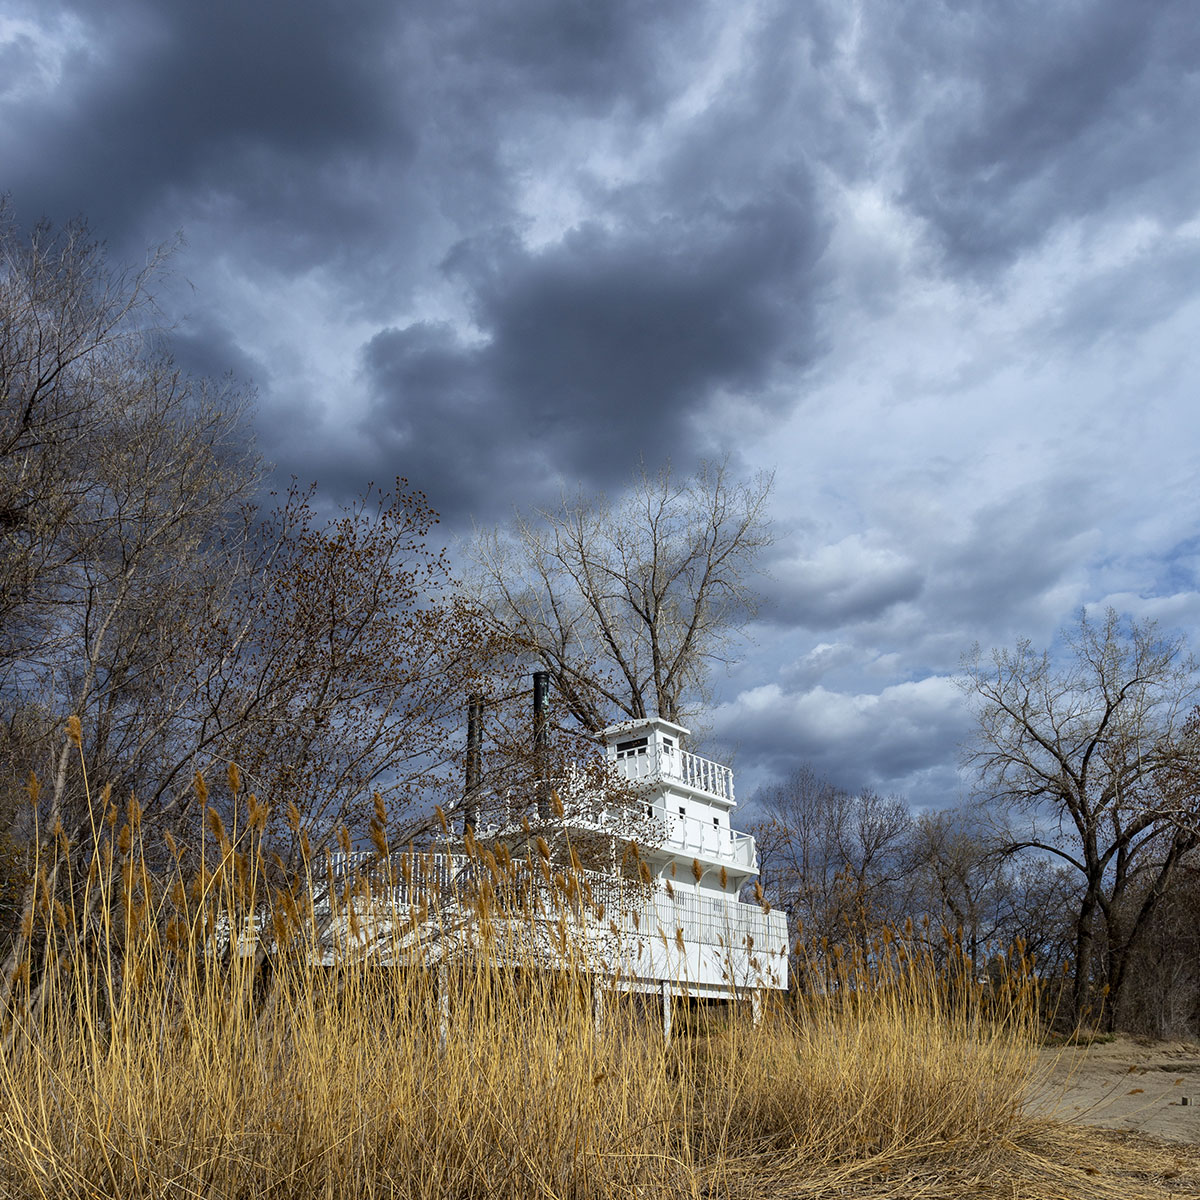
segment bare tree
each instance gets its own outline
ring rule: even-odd
[[[1083,614],[1065,635],[1062,662],[1024,642],[983,659],[977,651],[966,662],[963,686],[975,705],[979,728],[968,761],[979,771],[981,791],[999,803],[1015,807],[1031,818],[1030,833],[1010,843],[1009,850],[1036,849],[1057,857],[1080,874],[1084,886],[1075,917],[1075,957],[1072,996],[1074,1015],[1080,1019],[1091,1006],[1093,985],[1100,983],[1109,989],[1108,1020],[1120,1009],[1131,953],[1183,856],[1200,842],[1195,820],[1181,822],[1182,800],[1174,796],[1170,814],[1164,814],[1161,780],[1197,762],[1197,737],[1185,735],[1185,721],[1199,688],[1195,666],[1181,641],[1160,636],[1153,622],[1129,622],[1110,609],[1098,624]],[[1104,961],[1096,961],[1097,921],[1104,923]],[[1136,880],[1144,899],[1132,911],[1125,901]],[[1188,803],[1194,813],[1197,797],[1193,792]]]
[[[902,919],[902,894],[905,870],[904,852],[912,821],[906,805],[899,797],[883,797],[870,790],[854,793],[841,789],[806,766],[796,769],[785,781],[757,792],[753,802],[764,815],[751,827],[759,846],[762,886],[772,902],[786,908],[812,941],[835,943],[867,935],[870,928]]]
[[[148,348],[138,317],[150,303],[146,288],[158,256],[140,273],[113,271],[81,222],[57,231],[41,226],[24,240],[9,221],[0,227],[0,695],[5,725],[3,753],[8,786],[35,771],[49,781],[38,806],[22,808],[28,822],[43,817],[41,827],[18,830],[18,839],[39,844],[51,894],[59,878],[60,849],[98,826],[99,816],[86,797],[64,726],[71,717],[96,774],[119,787],[139,786],[179,749],[180,718],[197,687],[194,627],[230,588],[218,550],[244,525],[241,509],[257,485],[257,465],[243,425],[244,396],[190,379]],[[26,887],[19,927],[29,924],[31,890]],[[3,984],[12,980],[11,954]]]
[[[148,277],[112,271],[81,225],[57,233],[41,228],[24,244],[11,227],[0,230],[0,762],[4,775],[0,811],[24,826],[2,828],[43,867],[42,900],[74,885],[108,811],[84,785],[83,768],[124,800],[136,795],[140,821],[179,836],[204,837],[204,805],[247,801],[245,794],[208,799],[196,773],[242,761],[244,782],[272,812],[269,831],[282,847],[290,836],[315,851],[376,814],[375,791],[390,816],[433,782],[447,782],[455,749],[446,731],[456,723],[485,639],[474,610],[457,597],[444,555],[425,544],[437,519],[423,495],[400,480],[394,492],[374,492],[329,522],[317,519],[307,496],[294,492],[270,515],[256,505],[260,476],[248,428],[248,399],[236,389],[190,378],[152,350],[136,319],[147,303]],[[17,936],[0,979],[0,997],[9,988],[35,915],[30,886],[18,903],[0,881]],[[32,803],[15,803],[31,773],[44,780]],[[0,866],[19,885],[19,866],[1,843]]]
[[[1003,842],[971,812],[945,810],[922,813],[915,818],[906,850],[906,869],[913,913],[928,914],[935,929],[944,926],[956,932],[976,974],[990,953],[1003,949],[1011,934],[1009,928],[1013,875]]]
[[[1002,934],[1006,944],[1022,948],[1037,975],[1045,981],[1055,978],[1062,980],[1062,967],[1072,959],[1074,944],[1074,913],[1079,910],[1083,889],[1081,876],[1056,858],[1038,854],[1026,854],[1010,859],[1006,865],[1005,912]]]
[[[176,739],[202,673],[195,630],[231,591],[228,550],[246,531],[245,507],[258,485],[258,470],[245,427],[246,396],[190,378],[148,349],[135,317],[147,304],[147,271],[130,276],[107,269],[102,250],[78,223],[58,233],[41,227],[24,243],[10,226],[0,231],[0,686],[6,724],[5,752],[10,775],[35,771],[50,779],[51,824],[75,825],[69,809],[80,800],[68,777],[62,726],[68,714],[81,718],[93,770],[119,788],[142,785],[177,748]]]
[[[559,508],[517,517],[509,530],[480,531],[473,545],[475,593],[491,627],[509,637],[516,652],[531,657],[551,674],[556,690],[577,722],[593,732],[609,724],[614,712],[634,719],[656,714],[674,722],[684,719],[704,695],[708,670],[727,655],[731,641],[755,612],[756,598],[751,582],[757,555],[770,542],[765,509],[773,481],[764,475],[749,482],[733,481],[724,463],[703,466],[691,477],[680,482],[666,469],[652,477],[641,470],[620,502],[564,497]]]
[[[1200,1023],[1200,866],[1194,853],[1179,864],[1168,888],[1161,895],[1133,953],[1119,1019],[1124,1028],[1159,1038],[1195,1036]],[[1125,905],[1135,912],[1145,901],[1145,889],[1153,884],[1146,878],[1132,885],[1125,898]]]
[[[426,544],[437,518],[424,495],[400,479],[392,491],[375,490],[327,523],[316,521],[307,495],[295,492],[255,529],[236,594],[204,629],[203,659],[211,665],[190,734],[192,742],[216,759],[238,762],[248,783],[276,807],[276,834],[288,800],[301,810],[304,829],[313,847],[326,844],[341,824],[361,833],[380,798],[395,821],[394,834],[406,839],[428,829],[434,818],[429,795],[459,789],[459,745],[452,736],[487,657],[486,637],[473,608],[461,601],[444,552]]]
[[[93,465],[103,465],[107,449],[105,437],[117,415],[110,380],[126,366],[139,334],[135,319],[150,303],[146,285],[162,257],[156,252],[140,272],[122,274],[109,269],[102,247],[90,235],[84,222],[75,222],[59,230],[40,224],[27,240],[19,235],[6,202],[0,197],[0,632],[6,641],[18,636],[13,625],[32,615],[22,610],[35,586],[44,592],[72,559],[60,535],[69,526],[75,526],[74,549],[78,554],[82,525],[72,519],[78,505],[87,500],[85,483]]]

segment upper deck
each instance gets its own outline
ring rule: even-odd
[[[692,879],[697,862],[706,888],[718,887],[734,895],[759,870],[755,837],[732,828],[729,815],[736,806],[731,768],[683,749],[681,740],[689,730],[656,717],[612,725],[601,732],[608,768],[619,779],[635,785],[633,789],[606,789],[603,778],[570,765],[561,777],[539,781],[533,788],[540,796],[556,792],[562,808],[558,819],[567,830],[636,842],[657,871],[675,878]],[[476,836],[500,839],[519,834],[528,796],[508,796],[488,814],[477,813],[473,822]]]
[[[650,783],[661,781],[681,786],[706,799],[716,800],[729,807],[736,805],[732,768],[682,749],[681,740],[690,731],[663,719],[650,719],[609,727],[600,735],[605,739],[609,758],[620,775],[633,782]]]
[[[659,779],[679,784],[694,791],[730,804],[735,804],[732,770],[728,767],[690,752],[676,748],[673,753],[656,753],[618,752],[615,764],[619,774],[632,782],[653,782]]]

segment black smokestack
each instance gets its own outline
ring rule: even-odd
[[[481,779],[481,735],[483,704],[483,697],[477,693],[472,693],[468,699],[467,741],[465,771],[464,833],[468,828],[474,833],[476,823],[476,808]]]
[[[539,819],[549,819],[550,809],[548,791],[547,716],[550,676],[547,671],[538,671],[533,673],[533,722],[534,762],[537,781],[537,810]]]

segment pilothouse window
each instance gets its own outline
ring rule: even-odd
[[[641,738],[618,743],[616,755],[617,759],[622,759],[647,755],[647,738]]]

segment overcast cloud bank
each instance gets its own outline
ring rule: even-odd
[[[1191,3],[956,4],[446,3],[219,2],[198,6],[136,1],[10,3],[0,18],[0,181],[25,221],[86,213],[120,259],[184,233],[163,300],[185,365],[254,379],[261,392],[260,444],[282,473],[317,479],[335,497],[402,473],[427,490],[456,532],[574,488],[615,489],[643,455],[649,467],[729,454],[739,470],[775,469],[776,542],[764,588],[769,601],[742,661],[718,685],[714,745],[737,746],[741,793],[806,757],[839,781],[945,805],[961,794],[956,747],[970,724],[951,677],[969,646],[1043,642],[1084,603],[1152,616],[1194,638],[1198,627],[1196,329],[1200,324],[1200,159],[1193,129],[1200,106],[1200,26]]]

